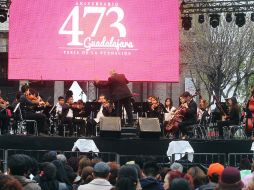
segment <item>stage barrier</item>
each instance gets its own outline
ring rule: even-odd
[[[218,162],[227,166],[231,166],[238,167],[241,159],[248,158],[251,162],[254,154],[250,153],[229,153],[228,155],[225,153],[196,153],[192,154],[193,159],[191,163],[187,158],[187,153],[176,153],[169,157],[165,155],[121,155],[114,152],[83,152],[61,151],[53,150],[55,152],[58,154],[64,154],[68,160],[70,157],[75,157],[77,158],[84,155],[90,158],[90,159],[95,158],[99,158],[106,162],[110,162],[114,161],[122,165],[130,161],[144,161],[151,158],[155,160],[162,166],[169,166],[176,161],[182,164],[186,169],[194,165],[200,165],[205,168],[209,166],[212,163]],[[14,154],[25,154],[30,156],[34,158],[39,162],[43,162],[43,155],[48,152],[52,150],[30,150],[14,149],[10,149],[4,150],[5,149],[0,149],[1,170],[7,171],[7,163],[8,157]],[[175,159],[176,157],[181,159],[177,160]]]
[[[172,163],[176,161],[183,164],[184,165],[188,168],[193,165],[201,164],[205,167],[207,167],[212,163],[218,162],[224,165],[227,165],[227,160],[226,153],[197,153],[189,154],[193,156],[192,162],[188,160],[187,155],[188,157],[188,154],[188,153],[176,153],[172,155]],[[181,158],[178,160],[174,159],[177,157]]]
[[[135,161],[139,161],[146,160],[150,158],[154,159],[157,162],[161,165],[170,165],[171,163],[171,157],[169,157],[165,155],[119,155],[119,160],[118,164],[119,163],[122,165],[128,163],[126,162]]]
[[[250,159],[248,160],[252,163],[253,158],[254,154],[252,153],[229,153],[228,156],[228,165],[236,167],[239,167],[240,161],[245,158]]]

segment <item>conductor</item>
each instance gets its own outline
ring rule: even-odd
[[[132,95],[127,85],[129,82],[126,78],[124,74],[118,74],[115,70],[111,70],[113,71],[110,71],[110,77],[109,77],[107,82],[104,82],[96,81],[95,84],[97,87],[107,86],[109,89],[111,100],[114,102],[116,110],[116,115],[120,117],[122,116],[122,107],[123,105],[125,109],[128,117],[128,123],[129,125],[133,125],[133,117],[132,112],[131,99]]]

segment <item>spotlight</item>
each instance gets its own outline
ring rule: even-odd
[[[231,13],[227,13],[226,16],[226,20],[229,24],[232,20],[232,14]]]
[[[0,22],[3,23],[7,20],[7,10],[1,9],[0,10]]]
[[[251,13],[251,21],[254,22],[254,13]]]
[[[185,30],[189,30],[192,26],[192,17],[188,16],[184,16],[183,18],[182,16],[182,26],[184,29]]]
[[[218,14],[210,14],[210,24],[213,28],[217,28],[215,27],[219,26],[220,20],[220,15]]]
[[[198,20],[198,21],[200,24],[204,23],[205,20],[204,15],[199,15]]]
[[[236,17],[235,23],[238,27],[242,27],[245,23],[246,21],[245,17],[245,13],[235,13],[235,17]]]

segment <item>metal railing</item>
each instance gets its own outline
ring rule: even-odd
[[[172,155],[172,163],[176,161],[176,157],[179,157],[179,160],[186,164],[186,165],[201,164],[207,167],[212,163],[218,162],[219,163],[224,164],[222,165],[227,165],[227,157],[225,153],[188,153],[176,153]],[[188,161],[188,155],[191,157],[193,157],[193,159],[192,161]]]
[[[83,155],[87,156],[91,159],[96,158],[102,159],[103,161],[108,162],[114,161],[122,165],[129,161],[139,161],[143,162],[149,159],[153,159],[158,163],[163,166],[170,166],[173,162],[177,161],[175,157],[180,158],[180,162],[187,168],[196,164],[200,164],[207,167],[212,163],[218,162],[226,166],[230,166],[239,167],[239,163],[243,158],[247,158],[251,161],[253,159],[254,155],[253,153],[228,153],[230,154],[222,153],[198,153],[190,154],[193,158],[192,162],[188,161],[187,157],[188,153],[175,153],[171,157],[164,155],[122,155],[112,152],[83,152],[61,151],[54,151],[58,154],[64,154],[66,157],[68,159],[72,157],[78,158]],[[7,171],[7,161],[9,156],[16,154],[25,154],[36,159],[39,162],[43,162],[43,155],[52,150],[32,150],[10,149],[5,150],[0,148],[0,159],[2,164],[0,170],[4,169],[4,171]]]
[[[245,158],[249,159],[250,163],[253,159],[254,155],[253,153],[229,153],[228,156],[228,165],[231,166],[235,167],[239,167],[240,163],[241,160]]]
[[[164,165],[169,164],[171,164],[171,158],[170,156],[162,155],[119,155],[119,158],[118,163],[121,165],[125,164],[126,162],[133,161],[145,161],[149,159],[153,159],[154,160],[160,164]]]

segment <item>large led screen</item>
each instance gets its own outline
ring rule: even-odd
[[[52,0],[13,0],[10,9],[9,52],[9,62],[8,73],[9,79],[52,80],[92,80],[96,79],[105,80],[109,77],[109,71],[114,69],[119,73],[124,73],[130,81],[158,81],[177,82],[179,79],[179,61],[178,0],[165,0],[161,1],[153,0],[126,0],[108,1],[100,0],[96,1]]]

